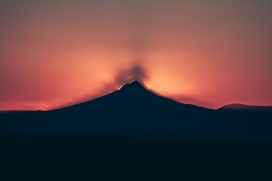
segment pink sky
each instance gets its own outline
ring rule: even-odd
[[[272,35],[272,2],[268,0],[253,1],[255,0],[242,1],[232,0],[226,1],[210,0],[206,1],[198,0],[185,1],[173,0],[154,0],[138,1],[116,0],[107,1],[81,0],[53,1],[5,0],[0,3],[0,110],[6,110],[37,109],[46,110],[92,99],[118,89],[123,83],[131,80],[135,66],[143,72],[138,76],[146,87],[157,93],[184,103],[189,103],[211,108],[216,108],[231,103],[238,103],[260,105],[272,105]]]

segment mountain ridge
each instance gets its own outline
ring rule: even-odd
[[[256,111],[265,110],[263,111],[268,110],[272,110],[272,106],[264,106],[250,105],[238,103],[231,103],[233,104],[229,104],[225,105],[218,109],[219,110],[241,110],[254,111],[254,110]]]
[[[129,83],[125,84],[118,90],[106,95],[87,101],[77,104],[58,109],[55,110],[80,110],[103,109],[112,109],[116,110],[117,109],[121,110],[136,109],[158,109],[171,110],[190,111],[188,112],[194,111],[198,111],[211,110],[206,108],[190,104],[184,104],[163,96],[159,95],[148,89],[141,83],[136,80]]]
[[[253,140],[272,141],[272,135],[271,131],[272,123],[272,111],[239,111],[211,110],[193,105],[183,104],[156,94],[147,90],[140,82],[132,82],[122,86],[119,90],[98,98],[78,104],[55,110],[49,111],[15,112],[7,114],[0,114],[0,134],[53,134],[98,135],[145,137],[208,139],[249,140]]]
[[[148,91],[148,94],[154,96],[154,94],[158,98],[169,100],[178,104],[181,106],[186,106],[195,107],[208,110],[218,110],[233,111],[237,110],[244,111],[268,111],[272,110],[272,106],[268,106],[250,105],[239,103],[235,103],[227,104],[219,108],[215,109],[207,108],[205,107],[192,104],[188,104],[177,101],[168,97],[163,96],[149,89],[140,81],[136,79],[136,80],[124,84],[118,89],[108,94],[92,99],[62,107],[55,108],[47,111],[67,110],[71,110],[71,108],[75,108],[77,106],[82,106],[82,105],[93,101],[97,103],[97,100],[104,99],[110,95],[118,93],[118,94],[122,93],[126,95],[126,96],[130,94],[130,97],[133,97],[133,95],[138,96],[140,96],[142,92],[145,96]],[[3,113],[24,112],[29,112],[42,111],[40,110],[0,110],[0,114]],[[93,106],[89,108],[99,108],[92,105],[90,106]],[[118,98],[114,101],[118,102]],[[106,108],[105,106],[103,107],[99,106],[102,108]],[[86,110],[86,107],[83,109]]]

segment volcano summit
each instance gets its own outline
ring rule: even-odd
[[[106,110],[125,111],[129,110],[131,111],[136,110],[134,111],[146,110],[153,111],[157,110],[164,111],[162,110],[175,111],[188,112],[207,111],[207,109],[187,104],[183,104],[170,99],[158,95],[148,90],[138,81],[133,82],[125,85],[121,87],[121,89],[104,96],[82,103],[74,105],[60,109],[62,111],[68,110],[71,111],[79,111]]]

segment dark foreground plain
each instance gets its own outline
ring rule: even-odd
[[[214,181],[272,181],[272,142],[267,142],[199,140],[151,138],[139,138],[119,137],[72,135],[0,135],[0,181],[97,181],[107,180],[126,181],[150,181],[155,180],[170,181],[174,180],[193,181],[205,180]]]
[[[213,110],[193,105],[183,104],[148,91],[138,80],[124,86],[119,90],[96,99],[55,110],[47,111],[24,111],[0,112],[0,181],[123,181],[205,181],[272,181],[272,107],[243,106],[239,105],[239,109],[233,109],[233,105],[227,106],[217,110]]]

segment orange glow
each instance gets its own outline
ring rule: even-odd
[[[136,78],[141,80],[147,88],[161,95],[172,98],[183,103],[189,103],[212,108],[217,108],[226,104],[239,102],[244,104],[265,105],[272,105],[272,85],[271,81],[272,73],[272,38],[271,34],[272,4],[269,0],[260,2],[251,0],[240,2],[233,0],[223,2],[215,0],[206,1],[198,0],[187,1],[165,0],[130,1],[118,0],[103,2],[97,0],[85,1],[58,1],[54,2],[8,1],[0,1],[0,110],[6,110],[37,109],[46,110],[92,99],[119,89],[121,85]]]

